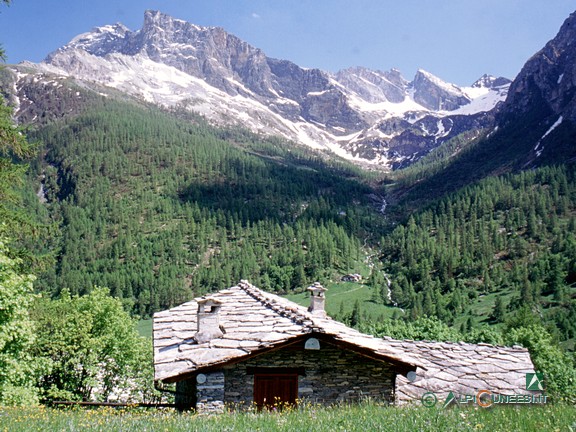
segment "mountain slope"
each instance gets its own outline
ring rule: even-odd
[[[573,140],[576,135],[575,109],[576,95],[574,72],[576,64],[576,47],[572,42],[575,36],[576,18],[575,12],[565,22],[556,36],[544,48],[529,59],[511,85],[505,102],[494,112],[494,125],[472,145],[453,153],[449,153],[439,169],[430,170],[424,166],[419,174],[410,173],[410,178],[417,178],[419,182],[410,188],[403,199],[416,202],[423,196],[438,196],[489,176],[549,165],[576,162],[576,147]],[[399,190],[400,195],[407,190]],[[407,187],[406,181],[401,186]]]
[[[576,122],[576,48],[573,43],[576,37],[576,12],[567,18],[554,39],[547,43],[545,47],[529,59],[511,86],[509,96],[503,106],[498,122],[501,127],[512,127],[517,124],[524,122],[527,118],[531,120],[531,127],[537,130],[539,134],[526,143],[532,148],[525,156],[524,166],[537,166],[541,164],[565,160],[573,160],[576,156],[576,150],[570,137],[574,134]]]
[[[84,82],[97,82],[164,106],[180,105],[204,116],[217,124],[242,126],[267,135],[278,135],[320,149],[328,149],[342,157],[379,164],[386,168],[402,166],[420,158],[433,148],[471,126],[484,128],[490,126],[490,118],[483,115],[505,97],[508,81],[499,78],[499,86],[476,85],[470,88],[459,88],[421,70],[412,82],[405,80],[398,71],[383,72],[357,68],[339,72],[333,76],[317,69],[304,69],[288,61],[269,58],[263,52],[219,28],[200,27],[168,16],[159,12],[146,11],[142,28],[134,33],[121,24],[101,27],[76,37],[70,43],[51,54],[39,65],[26,64],[29,68],[76,78]],[[388,126],[392,120],[398,120],[393,130]],[[478,115],[474,121],[467,120],[467,115]],[[443,125],[431,129],[430,124]]]
[[[164,111],[137,101],[124,100],[112,94],[96,96],[93,90],[79,87],[68,79],[46,82],[31,80],[25,89],[32,102],[22,101],[22,108],[38,126],[28,134],[31,140],[42,143],[29,180],[37,195],[29,210],[45,218],[40,222],[51,226],[52,238],[46,239],[40,247],[50,246],[55,265],[39,271],[35,289],[56,294],[66,288],[73,294],[85,294],[95,285],[106,286],[136,314],[145,316],[200,294],[229,286],[236,280],[248,278],[269,289],[284,292],[304,287],[313,280],[336,280],[360,263],[365,256],[361,240],[368,232],[379,232],[382,221],[377,220],[368,178],[355,166],[322,160],[309,151],[287,146],[281,141],[266,141],[243,131],[214,129],[198,117],[178,118],[187,114]]]

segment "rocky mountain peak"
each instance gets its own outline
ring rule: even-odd
[[[414,100],[421,105],[431,110],[440,111],[451,111],[469,103],[471,99],[467,97],[461,89],[453,84],[448,83],[425,70],[419,69],[416,74],[412,84],[414,92]]]
[[[484,88],[491,89],[505,86],[510,84],[512,80],[502,77],[495,77],[492,75],[485,74],[472,84],[471,88]]]
[[[576,121],[576,43],[576,11],[567,18],[556,36],[546,44],[544,48],[531,57],[524,66],[510,87],[509,94],[505,104],[505,112],[521,115],[535,105],[546,105],[555,116],[563,115],[565,119]]]
[[[287,60],[269,58],[259,49],[218,27],[202,27],[170,16],[158,11],[149,10],[144,13],[144,23],[140,30],[132,31],[120,24],[101,27],[79,36],[46,58],[39,68],[81,80],[100,83],[164,106],[182,105],[218,124],[239,125],[260,133],[279,135],[312,147],[326,149],[355,160],[371,161],[391,167],[399,159],[413,161],[470,125],[477,127],[481,123],[464,117],[489,110],[501,97],[498,93],[478,110],[469,103],[473,97],[467,97],[463,90],[423,70],[418,71],[413,82],[408,82],[397,69],[383,71],[354,67],[332,74],[316,69],[305,69]],[[467,104],[467,113],[454,120],[442,120]]]
[[[133,37],[138,40],[139,48],[148,51],[165,51],[184,50],[183,54],[187,54],[191,50],[195,50],[201,48],[214,47],[226,39],[227,35],[222,28],[206,27],[202,27],[182,20],[176,19],[159,11],[147,10],[144,15],[144,22],[142,27]],[[204,44],[198,42],[206,40]]]
[[[92,31],[78,35],[67,44],[56,51],[48,55],[44,61],[48,63],[52,62],[57,55],[74,50],[82,50],[90,54],[98,56],[104,56],[110,52],[112,47],[123,44],[126,38],[131,32],[127,27],[120,23],[113,24],[94,28]]]
[[[154,27],[157,27],[163,30],[167,30],[171,28],[175,23],[179,23],[185,25],[190,25],[195,27],[200,28],[200,27],[172,17],[159,11],[155,10],[146,10],[144,13],[144,23],[142,29],[144,31],[148,31]]]
[[[385,72],[372,70],[362,67],[352,67],[338,72],[335,76],[336,80],[343,85],[356,93],[365,100],[372,103],[388,102],[399,103],[405,100],[408,81],[403,78],[399,71],[395,69]]]

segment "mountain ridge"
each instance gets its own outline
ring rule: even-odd
[[[133,32],[120,23],[97,28],[74,38],[67,44],[49,55],[39,65],[25,64],[41,72],[50,72],[84,81],[95,81],[164,106],[185,105],[188,109],[204,116],[216,124],[246,127],[254,132],[281,136],[317,149],[327,149],[340,156],[360,162],[376,164],[388,169],[408,164],[426,154],[432,149],[461,132],[462,115],[476,115],[487,112],[505,98],[509,81],[503,78],[492,78],[501,85],[488,87],[478,82],[465,90],[446,82],[420,69],[411,83],[396,70],[384,72],[358,67],[332,74],[316,69],[305,69],[289,61],[269,58],[259,49],[217,27],[201,27],[155,11],[145,11],[143,28]],[[425,125],[441,121],[446,124],[456,124],[454,128],[433,130]],[[391,118],[402,120],[393,131],[387,126]]]
[[[555,37],[529,59],[510,86],[508,98],[493,111],[493,126],[485,131],[483,138],[454,154],[449,155],[432,170],[425,167],[417,174],[411,173],[412,177],[405,189],[396,192],[406,201],[421,202],[423,196],[429,195],[437,197],[488,177],[553,165],[573,164],[576,160],[576,148],[573,143],[576,132],[575,114],[576,100],[576,46],[572,42],[576,36],[576,13],[572,13],[566,20]]]

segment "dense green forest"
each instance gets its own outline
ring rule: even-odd
[[[115,102],[103,101],[102,105],[74,118],[52,124],[31,134],[31,138],[42,143],[41,154],[31,173],[33,179],[42,178],[42,196],[45,200],[45,223],[57,225],[54,251],[56,264],[40,274],[36,289],[57,294],[65,288],[74,294],[84,294],[96,285],[109,287],[112,294],[133,304],[133,313],[149,317],[154,311],[173,306],[200,294],[230,286],[244,277],[265,289],[282,292],[305,288],[312,281],[335,277],[354,268],[354,263],[363,258],[361,237],[381,223],[370,207],[369,188],[356,168],[326,162],[303,152],[282,149],[282,142],[255,141],[255,137],[227,131],[216,133],[202,122],[188,123],[155,109],[149,110]]]
[[[576,276],[576,214],[574,206],[576,195],[575,173],[571,166],[552,166],[530,171],[488,178],[441,199],[409,217],[406,222],[381,239],[381,258],[386,272],[392,276],[392,298],[401,306],[408,309],[412,317],[423,315],[437,317],[448,323],[460,320],[473,308],[479,296],[495,294],[494,307],[490,315],[477,316],[474,321],[503,322],[508,312],[529,305],[546,320],[554,323],[562,340],[572,339],[576,334],[576,304],[574,300]]]
[[[19,349],[39,361],[26,363],[42,398],[61,397],[82,399],[107,398],[116,377],[135,372],[134,365],[145,363],[146,350],[130,330],[130,317],[148,318],[155,312],[247,279],[263,289],[294,297],[314,281],[337,287],[345,299],[335,317],[374,334],[413,338],[463,339],[475,342],[522,344],[529,347],[538,367],[551,375],[552,388],[560,394],[574,390],[573,353],[565,354],[558,343],[572,351],[576,332],[576,177],[573,164],[559,164],[487,177],[451,192],[431,188],[418,200],[418,183],[428,171],[438,179],[459,160],[452,155],[468,140],[461,136],[439,149],[427,161],[404,172],[388,174],[365,170],[275,138],[263,138],[244,131],[216,128],[181,110],[170,111],[112,97],[96,96],[88,90],[61,86],[69,97],[41,96],[46,106],[36,105],[37,123],[25,132],[35,152],[22,140],[20,155],[13,146],[4,152],[5,173],[13,180],[3,182],[0,192],[12,198],[2,202],[1,257],[4,261],[1,283],[12,284],[18,306],[9,319],[21,322],[24,341]],[[112,349],[122,354],[115,362],[123,368],[106,371],[109,382],[97,389],[96,374],[103,355]],[[366,277],[347,292],[340,276],[357,271]],[[106,312],[119,317],[119,337],[104,322]],[[141,370],[135,379],[150,384],[149,370]],[[49,108],[56,102],[61,115],[52,117]],[[112,340],[132,340],[131,344],[109,346]],[[390,198],[385,214],[381,213],[382,197]],[[29,157],[24,181],[25,166],[17,161]],[[481,141],[469,143],[468,155]],[[365,294],[370,295],[354,300],[354,292]],[[24,324],[30,318],[37,329]],[[71,319],[49,320],[54,315]],[[42,297],[30,298],[32,290]]]
[[[439,148],[429,164],[391,175],[364,172],[350,165],[325,158],[276,139],[264,139],[240,130],[214,129],[197,117],[102,98],[90,100],[89,109],[36,129],[28,137],[40,143],[39,156],[30,167],[29,183],[42,186],[38,194],[29,194],[28,203],[54,233],[35,246],[39,256],[52,257],[54,263],[37,272],[36,289],[56,297],[65,289],[76,295],[87,293],[95,286],[105,286],[135,314],[144,317],[198,295],[232,285],[240,279],[248,279],[264,289],[282,293],[301,292],[311,281],[336,282],[342,274],[373,266],[366,284],[373,291],[370,302],[400,307],[408,317],[435,316],[445,322],[470,328],[480,324],[499,324],[522,305],[529,305],[548,322],[561,341],[573,340],[576,329],[574,287],[576,279],[575,224],[575,177],[572,165],[550,165],[538,169],[488,177],[452,193],[427,196],[419,208],[411,196],[408,211],[401,199],[389,206],[384,217],[371,197],[377,194],[393,194],[406,187],[412,173],[431,169],[439,175],[447,157],[464,142],[461,136]]]

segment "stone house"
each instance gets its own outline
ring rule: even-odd
[[[191,301],[154,315],[154,363],[156,384],[176,383],[176,402],[182,408],[194,408],[201,412],[220,411],[227,404],[243,407],[294,404],[302,400],[325,404],[355,401],[367,398],[393,403],[402,403],[417,400],[426,392],[437,392],[439,398],[451,391],[488,389],[502,393],[525,393],[525,374],[535,371],[528,352],[522,347],[500,347],[483,344],[447,343],[404,341],[375,337],[361,333],[328,317],[324,309],[326,289],[317,283],[310,287],[311,303],[308,309],[280,297],[263,291],[242,280],[238,285]]]
[[[341,281],[350,282],[359,282],[362,280],[362,276],[360,274],[354,273],[356,274],[348,274],[344,275],[341,277]]]

